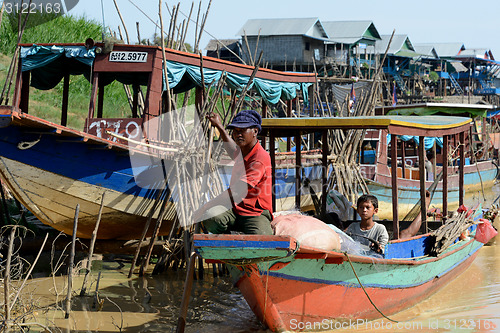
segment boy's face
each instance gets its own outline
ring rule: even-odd
[[[366,202],[362,202],[357,208],[357,211],[362,220],[367,220],[371,218],[378,212],[378,208],[374,207],[371,201],[364,201]]]

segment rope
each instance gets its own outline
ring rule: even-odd
[[[344,252],[345,255],[348,260],[349,263],[357,280],[364,292],[370,302],[377,311],[385,318],[392,322],[398,323],[399,321],[394,320],[388,317],[378,309],[376,305],[373,302],[366,291],[357,274],[347,253],[348,252]]]
[[[40,137],[38,139],[31,141],[22,141],[17,144],[17,148],[21,150],[25,150],[30,148],[37,144],[41,139],[41,134]]]

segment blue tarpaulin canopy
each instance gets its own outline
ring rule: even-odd
[[[95,57],[95,48],[87,49],[83,46],[44,46],[34,45],[30,47],[21,47],[21,69],[23,72],[28,71],[32,72],[31,85],[37,89],[46,90],[54,88],[62,79],[65,74],[78,75],[84,74],[88,79],[90,76],[90,70]]]
[[[278,103],[280,99],[289,100],[295,98],[297,90],[302,90],[304,101],[308,101],[308,94],[307,89],[312,83],[302,83],[280,82],[258,78],[254,78],[253,82],[250,84],[249,88],[254,88],[261,97],[270,105]],[[202,86],[200,67],[167,60],[167,72],[169,84],[169,88],[174,90],[175,93],[183,92],[193,88],[195,86]],[[226,72],[226,82],[229,87],[238,91],[242,91],[247,84],[250,78],[249,76]],[[203,69],[204,85],[207,86],[213,82],[214,86],[221,78],[223,73],[222,71],[205,68]],[[164,89],[166,84],[164,83]]]
[[[424,140],[424,146],[425,150],[429,150],[433,148],[434,144],[435,141],[436,145],[436,146],[443,147],[443,142],[441,137],[425,137]],[[397,137],[406,142],[412,140],[418,145],[419,145],[419,137],[417,136],[413,136],[406,135]],[[391,134],[387,134],[387,141],[390,142],[391,138]]]
[[[67,73],[74,75],[84,74],[87,80],[90,76],[90,72],[95,56],[95,48],[87,49],[83,46],[55,46],[44,46],[35,45],[21,48],[22,71],[32,71],[31,85],[38,89],[47,90],[55,87]],[[289,100],[295,98],[298,90],[302,91],[304,102],[308,100],[308,88],[312,83],[302,83],[282,82],[255,78],[249,88],[254,88],[261,97],[270,105],[278,103],[280,99]],[[167,71],[169,86],[176,93],[184,92],[202,84],[201,79],[200,67],[167,60]],[[226,82],[228,87],[241,92],[248,83],[250,76],[236,74],[227,72]],[[222,78],[222,71],[207,68],[203,68],[204,85],[216,84]],[[101,78],[105,85],[116,79],[125,84],[130,84],[134,79],[125,73],[108,73]],[[139,84],[144,84],[148,81],[136,73],[135,77]],[[165,78],[163,78],[163,90],[166,86]]]

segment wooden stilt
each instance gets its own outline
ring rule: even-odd
[[[193,281],[194,269],[194,265],[196,260],[197,254],[191,248],[191,255],[190,253],[188,268],[186,273],[186,277],[185,281],[180,313],[177,324],[176,333],[180,333],[184,332],[186,323],[186,319],[189,301],[191,294],[192,287]]]
[[[71,311],[72,284],[74,260],[75,252],[76,238],[78,219],[79,212],[80,206],[78,203],[76,206],[75,213],[73,230],[72,239],[71,249],[68,268],[68,286],[66,304],[65,319],[68,319]]]
[[[89,250],[88,258],[86,266],[86,270],[80,294],[81,297],[85,296],[86,292],[86,285],[89,273],[90,273],[92,264],[92,259],[96,240],[100,222],[101,220],[102,213],[104,202],[105,194],[104,192],[101,199],[101,203],[96,224],[92,234]]]

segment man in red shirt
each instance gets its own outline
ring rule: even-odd
[[[261,129],[261,117],[255,110],[243,110],[237,114],[227,128],[232,130],[231,137],[224,127],[218,114],[214,113],[209,114],[208,118],[213,126],[218,129],[225,148],[228,153],[235,161],[231,176],[230,186],[227,190],[203,206],[198,212],[203,214],[201,220],[205,228],[211,233],[228,233],[233,230],[247,234],[260,234],[269,235],[273,234],[270,224],[273,218],[272,213],[272,184],[270,156],[259,143],[257,136]]]

